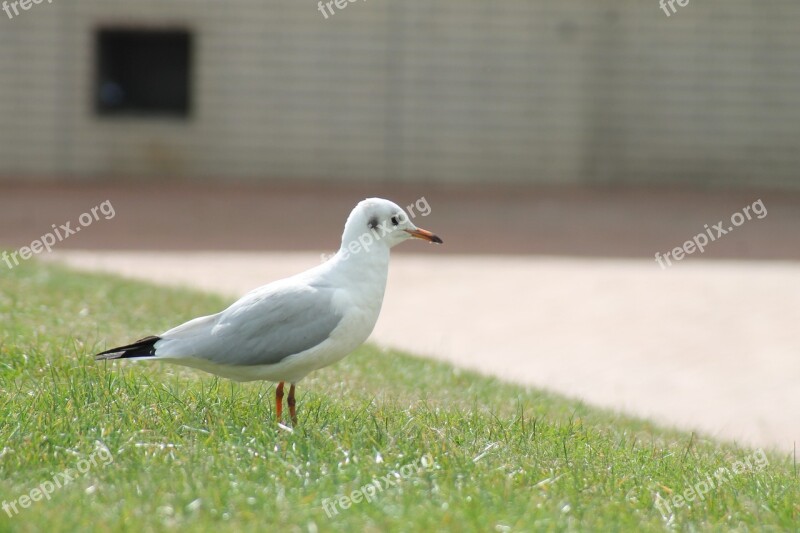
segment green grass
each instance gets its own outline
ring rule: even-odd
[[[145,363],[95,363],[90,355],[105,347],[164,330],[180,321],[219,310],[228,303],[217,297],[28,264],[0,274],[0,498],[14,502],[60,472],[89,471],[11,517],[0,509],[0,531],[347,531],[627,531],[760,529],[797,531],[800,517],[798,466],[790,455],[772,453],[764,470],[741,473],[665,518],[654,506],[654,497],[679,494],[719,469],[751,455],[754,451],[655,426],[553,395],[508,384],[426,360],[366,345],[340,363],[310,376],[299,385],[299,426],[292,434],[273,424],[273,385],[262,383],[240,385],[177,366]],[[324,499],[348,495],[376,479],[382,488],[373,497],[327,515],[322,506]],[[402,469],[425,456],[432,458],[431,468]],[[386,475],[397,482],[387,487]],[[96,465],[84,461],[94,454]]]

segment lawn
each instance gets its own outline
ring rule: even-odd
[[[0,429],[0,531],[423,531],[631,531],[759,529],[798,531],[800,520],[800,481],[796,459],[790,454],[766,453],[657,426],[537,390],[520,387],[405,354],[365,346],[341,362],[302,381],[298,389],[299,426],[292,432],[274,424],[274,385],[267,383],[239,384],[180,367],[148,362],[95,363],[93,352],[163,330],[189,318],[218,311],[229,302],[217,297],[33,264],[0,271]]]

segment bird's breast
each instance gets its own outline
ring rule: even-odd
[[[333,300],[333,304],[342,317],[334,336],[343,341],[343,348],[351,351],[366,340],[372,332],[379,316],[384,295],[385,279],[383,283],[376,283],[366,284],[357,290],[346,290],[338,291]]]

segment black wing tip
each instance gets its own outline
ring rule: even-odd
[[[157,336],[148,336],[128,345],[118,347],[99,353],[95,355],[95,361],[142,357],[151,357],[155,356],[155,345],[161,338]]]

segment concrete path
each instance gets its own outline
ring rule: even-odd
[[[660,270],[651,259],[586,259],[533,256],[436,255],[425,250],[425,255],[394,256],[383,312],[372,338],[373,342],[448,361],[508,380],[556,391],[588,402],[749,445],[771,447],[790,452],[800,439],[800,292],[800,263],[773,261],[686,261],[668,270]],[[320,253],[89,252],[59,251],[43,258],[86,270],[111,272],[164,284],[189,286],[234,297],[260,285],[319,263]]]

